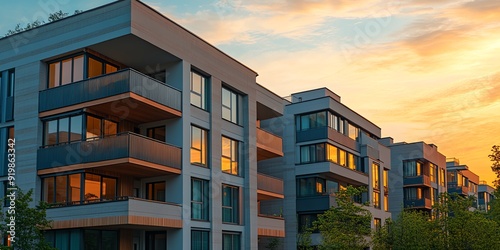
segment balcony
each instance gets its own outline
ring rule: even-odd
[[[420,175],[418,176],[405,176],[403,182],[404,186],[424,186],[431,187],[431,184],[429,176],[425,175]]]
[[[258,200],[279,199],[283,199],[284,197],[283,186],[283,180],[277,178],[259,173],[257,175],[257,188]]]
[[[404,203],[405,208],[409,208],[424,209],[432,209],[432,203],[430,199],[426,198],[420,198],[422,199],[410,200],[405,200]]]
[[[181,174],[181,149],[147,137],[128,132],[91,141],[85,141],[42,148],[38,149],[37,166],[39,175],[54,173],[65,171],[93,168],[98,168],[113,171],[117,173],[142,177],[161,175],[170,173],[177,174]]]
[[[285,222],[283,218],[282,217],[278,217],[262,215],[258,215],[258,236],[275,237],[285,237]]]
[[[257,155],[258,161],[278,157],[283,157],[282,142],[282,138],[279,137],[257,127],[256,133],[257,145]]]
[[[329,161],[312,163],[296,165],[295,170],[295,175],[308,175],[323,174],[328,177],[335,179],[339,181],[344,182],[355,185],[369,185],[369,177],[367,173],[366,173],[348,168]]]
[[[302,212],[323,211],[328,210],[331,206],[336,206],[336,202],[335,197],[333,194],[327,194],[323,195],[320,195],[304,197],[297,197],[296,205],[297,207],[296,208],[297,212]]]
[[[90,108],[98,112],[115,116],[138,123],[148,122],[172,118],[181,116],[181,92],[165,84],[136,71],[132,69],[126,69],[117,72],[45,90],[41,91],[39,95],[39,116],[44,117],[78,109],[86,108]]]
[[[86,227],[117,226],[123,229],[123,226],[148,227],[156,227],[159,229],[167,227],[170,228],[182,228],[182,206],[177,204],[147,200],[131,197],[120,197],[113,201],[108,201],[89,203],[81,205],[54,207],[47,210],[47,218],[53,220],[52,229],[61,229]]]
[[[455,183],[448,182],[447,191],[450,194],[456,193],[456,194],[464,196],[468,196],[469,188],[465,186],[460,186]]]
[[[316,128],[312,128],[307,130],[301,131],[296,131],[296,141],[297,143],[301,142],[317,140],[325,139],[329,139],[336,142],[341,144],[353,150],[357,150],[357,142],[345,135],[340,133],[334,129],[329,127],[320,127]]]

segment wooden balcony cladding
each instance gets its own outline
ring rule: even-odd
[[[430,177],[426,175],[420,175],[418,176],[408,176],[404,177],[403,182],[404,186],[422,186],[431,187]]]
[[[66,171],[90,168],[101,168],[123,174],[138,176],[153,176],[159,174],[173,173],[176,174],[181,174],[181,148],[176,147],[138,134],[128,132],[112,136],[89,141],[85,141],[42,148],[38,150],[37,164],[38,174],[47,174],[55,172]]]
[[[257,186],[258,200],[277,199],[284,199],[283,180],[281,180],[281,179],[263,174],[261,173],[257,173]]]
[[[132,69],[125,69],[120,71],[105,75],[41,91],[39,95],[39,107],[40,117],[44,117],[82,108],[91,108],[97,111],[133,121],[136,122],[147,122],[181,116],[181,92],[178,90]]]
[[[147,200],[133,197],[121,197],[117,200],[89,203],[82,205],[54,207],[47,210],[47,218],[52,219],[52,229],[62,229],[87,227],[108,226],[146,227],[171,228],[182,228],[182,206],[177,204]]]
[[[285,237],[285,222],[283,218],[279,217],[274,217],[262,215],[258,215],[258,236],[277,237]]]
[[[262,129],[258,128],[256,129],[257,149],[257,155],[258,161],[272,158],[276,157],[280,157],[284,156],[282,148],[283,146],[282,139],[278,136],[274,135]]]
[[[462,186],[457,185],[455,182],[448,182],[447,188],[447,192],[450,194],[456,193],[456,194],[464,196],[468,196],[469,191],[468,187],[462,185]]]

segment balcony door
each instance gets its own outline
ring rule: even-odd
[[[146,232],[146,250],[166,250],[167,248],[167,236],[165,231],[148,231],[150,232]]]

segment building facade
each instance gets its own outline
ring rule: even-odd
[[[446,163],[447,169],[447,188],[449,194],[456,194],[464,197],[473,196],[476,202],[475,207],[478,207],[478,196],[479,176],[471,171],[467,165],[460,164],[459,159],[455,158],[449,158]]]
[[[297,236],[306,228],[311,227],[317,216],[335,205],[335,192],[349,185],[366,188],[367,192],[356,200],[360,203],[369,202],[367,208],[373,215],[372,228],[379,226],[391,215],[388,211],[388,173],[391,168],[390,150],[378,142],[381,131],[377,126],[341,103],[340,97],[326,88],[313,90],[292,94],[291,101],[285,105],[284,116],[269,120],[261,124],[275,129],[283,139],[283,145],[284,157],[267,160],[261,164],[268,167],[267,171],[283,179],[285,184],[285,193],[283,215],[286,222],[286,237],[284,243],[284,249],[297,249]],[[277,209],[278,204],[272,202],[265,204],[264,209]],[[312,236],[313,244],[318,244],[321,236],[315,232]]]
[[[379,141],[390,148],[392,169],[389,173],[389,208],[393,219],[396,219],[403,209],[411,208],[426,212],[430,214],[432,208],[440,193],[447,192],[446,175],[446,157],[438,151],[437,146],[423,142],[405,143],[407,142],[394,143],[392,138],[384,138]]]
[[[257,249],[259,242],[285,236],[284,221],[280,214],[259,214],[259,201],[272,200],[283,201],[283,180],[261,173],[260,161],[283,156],[281,138],[258,126],[260,122],[283,115],[283,100],[255,82],[258,74],[146,5],[136,0],[126,0],[116,2],[1,39],[0,44],[1,109],[0,118],[1,151],[6,153],[6,138],[16,138],[16,184],[24,190],[34,189],[35,201],[42,200],[51,204],[46,216],[53,221],[53,228],[45,234],[52,246],[64,249]],[[3,163],[1,182],[6,180],[6,167]],[[1,161],[6,160],[2,152]]]
[[[490,209],[490,202],[495,198],[494,194],[495,190],[492,186],[488,185],[485,181],[480,181],[478,188],[478,209],[481,211],[488,212]]]

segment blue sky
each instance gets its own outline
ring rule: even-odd
[[[172,0],[168,1],[146,0],[144,2],[259,73],[257,81],[281,96],[312,88],[327,87],[342,97],[342,102],[381,127],[383,136],[391,136],[397,141],[424,141],[438,145],[440,151],[449,157],[456,157],[487,181],[493,181],[488,155],[493,144],[500,144],[500,59],[500,1],[496,0],[314,0]],[[72,0],[4,1],[0,6],[9,13],[0,16],[0,34],[4,34],[17,23],[24,23],[55,9],[70,13],[77,9],[86,10],[111,2],[102,0],[77,1]],[[56,3],[47,8],[43,2]]]

